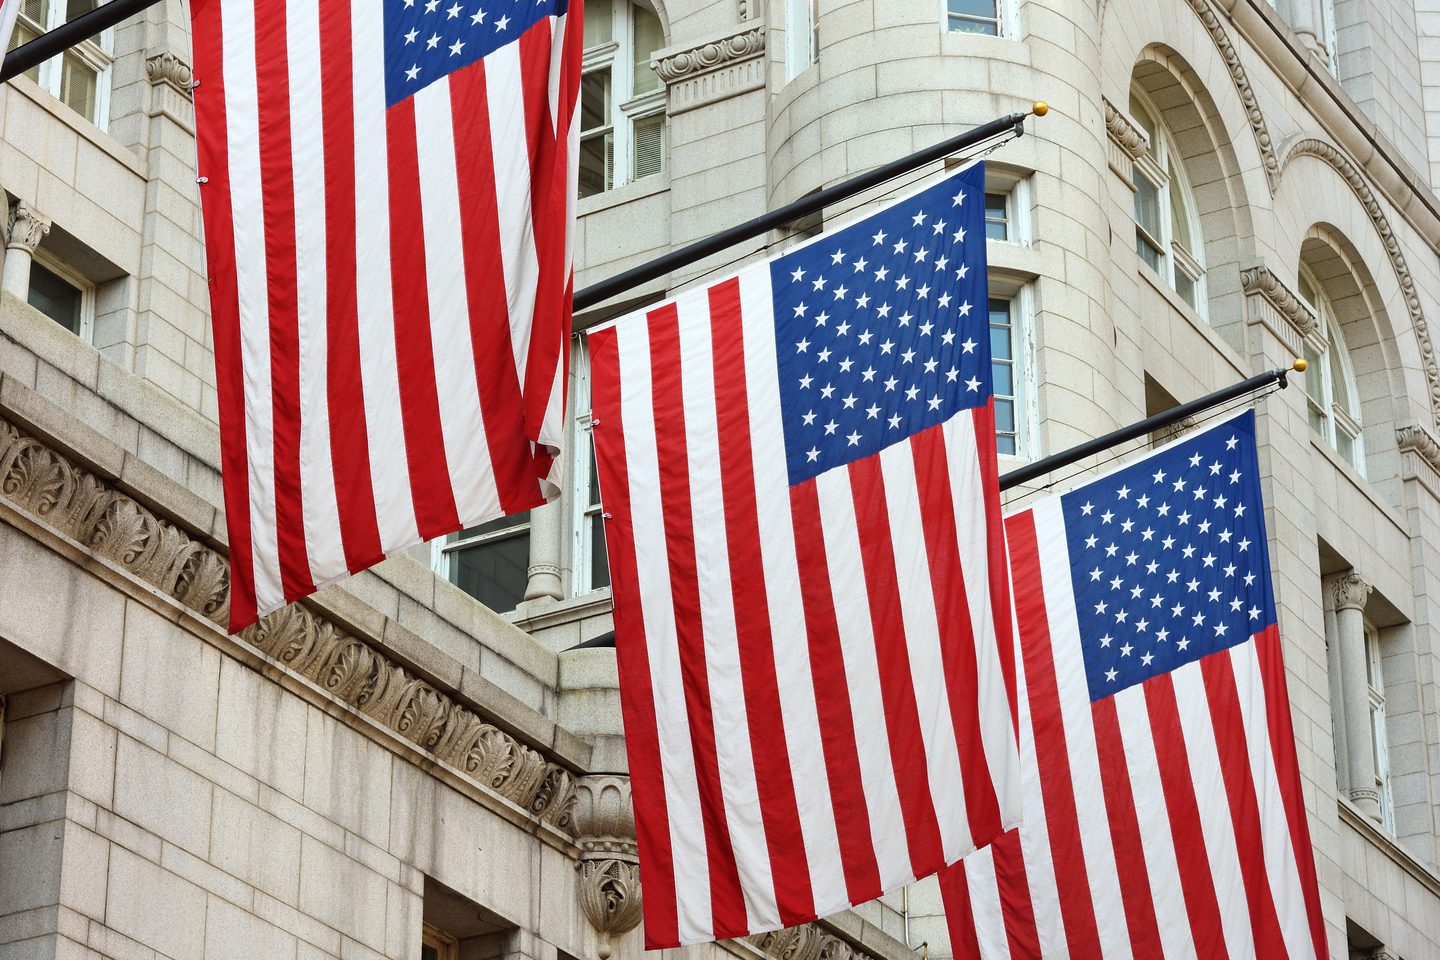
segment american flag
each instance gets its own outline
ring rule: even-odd
[[[644,887],[645,939],[650,949],[730,937],[810,921],[936,871],[1015,824],[1018,811],[1012,702],[1014,669],[995,637],[1010,636],[989,371],[982,167],[975,166],[853,225],[591,333],[594,430],[614,592],[620,677]]]
[[[1327,949],[1299,775],[1270,579],[1253,412],[1248,412],[1006,519],[1022,671],[1020,707],[1024,825],[941,875],[955,955],[990,958],[1089,957],[1326,957]]]
[[[231,629],[410,545],[540,503],[558,493],[558,446],[563,425],[565,346],[569,325],[581,0],[197,0],[192,4],[199,155],[214,329],[223,474],[232,565]]]

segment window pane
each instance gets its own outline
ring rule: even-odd
[[[421,960],[438,960],[439,956],[437,950],[432,945],[422,945]]]
[[[947,0],[948,27],[951,31],[998,35],[998,0]]]
[[[67,0],[66,9],[66,17],[67,21],[74,20],[81,16],[91,12],[100,4],[100,0]]]
[[[595,456],[593,438],[590,443],[591,451],[589,460],[588,483],[588,490],[585,501],[588,506],[598,506],[600,502],[600,493],[598,479],[597,461]]]
[[[581,124],[581,133],[610,125],[612,100],[611,85],[611,71],[608,68],[587,73],[582,76],[582,87],[580,96]]]
[[[1336,450],[1350,464],[1356,466],[1356,453],[1354,440],[1337,424],[1335,443]]]
[[[1331,330],[1332,340],[1329,347],[1327,358],[1330,368],[1330,376],[1333,384],[1334,402],[1354,418],[1359,419],[1345,375],[1341,352],[1344,348],[1339,343],[1340,334],[1338,330]]]
[[[997,0],[948,0],[948,10],[950,14],[993,19],[997,18]]]
[[[986,193],[985,198],[986,235],[988,239],[1008,240],[1008,224],[1007,195]]]
[[[1182,270],[1177,268],[1175,275],[1175,289],[1187,304],[1198,309],[1196,294],[1196,283]]]
[[[591,558],[590,585],[591,589],[600,589],[610,584],[603,520],[599,513],[589,517],[591,542]]]
[[[639,179],[663,172],[665,164],[665,116],[661,114],[636,120],[633,125],[633,154],[634,162],[633,179]]]
[[[19,12],[20,16],[29,20],[31,24],[43,31],[49,28],[49,15],[50,5],[49,0],[22,0]]]
[[[511,610],[523,599],[526,587],[529,550],[529,534],[522,534],[455,550],[453,556],[454,583],[493,610],[502,612]]]
[[[1015,431],[1014,403],[1010,399],[1003,400],[997,399],[995,405],[995,420],[998,433],[1014,435]]]
[[[17,20],[7,49],[12,50],[35,39],[40,35],[40,31],[31,28],[23,18]],[[24,75],[33,82],[39,83],[39,65],[26,71]]]
[[[92,122],[97,122],[96,110],[97,72],[75,53],[66,53],[63,59],[60,100],[79,114]]]
[[[527,523],[529,519],[529,511],[522,512],[490,521],[479,525],[466,528],[458,533],[450,535],[453,542],[487,534],[495,533]]]
[[[634,54],[634,94],[638,95],[660,89],[661,81],[650,65],[651,56],[664,45],[664,38],[659,18],[652,12],[638,5],[632,5]]]
[[[1134,198],[1134,215],[1136,222],[1156,239],[1163,239],[1161,218],[1159,186],[1144,175],[1138,166],[1134,172],[1134,180],[1136,187]]]
[[[73,333],[79,334],[80,328],[82,297],[81,291],[38,263],[32,263],[28,303]]]
[[[1156,157],[1158,148],[1155,132],[1156,128],[1155,120],[1143,103],[1132,92],[1128,106],[1131,115],[1143,129],[1147,135],[1148,140],[1147,151],[1151,157]]]
[[[991,320],[991,350],[992,360],[1008,360],[1013,359],[1010,354],[1011,348],[1011,332],[1008,326],[996,326],[997,318],[992,311]],[[1008,314],[1003,314],[999,322],[1008,324]]]
[[[586,48],[609,42],[613,39],[613,13],[611,4],[606,0],[588,5],[584,12],[584,44]]]
[[[1190,221],[1186,209],[1182,190],[1175,166],[1172,162],[1169,169],[1170,181],[1169,186],[1171,213],[1172,239],[1181,244],[1193,256],[1198,248],[1197,238],[1192,235]]]
[[[1160,251],[1137,228],[1136,237],[1136,251],[1151,268],[1157,272],[1161,272],[1162,260]]]
[[[614,133],[608,131],[604,133],[582,139],[580,147],[580,164],[578,173],[579,185],[579,196],[587,197],[609,190],[613,184],[614,148]]]

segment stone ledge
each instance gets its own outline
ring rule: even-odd
[[[1336,798],[1340,821],[1361,836],[1373,847],[1379,850],[1410,876],[1426,887],[1434,895],[1440,898],[1440,875],[1432,866],[1426,865],[1400,846],[1395,838],[1376,827],[1370,819],[1344,798]]]

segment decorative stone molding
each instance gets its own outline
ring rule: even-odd
[[[41,214],[28,202],[21,200],[16,202],[11,212],[5,249],[20,251],[27,255],[33,255],[35,249],[51,228],[51,220]]]
[[[1331,144],[1315,139],[1307,139],[1297,142],[1287,153],[1284,163],[1285,168],[1298,157],[1312,156],[1334,167],[1357,196],[1379,235],[1397,279],[1420,348],[1422,364],[1430,391],[1431,409],[1435,424],[1440,428],[1440,369],[1414,280],[1398,240],[1378,200],[1358,166],[1343,152]]]
[[[642,901],[638,872],[638,851],[629,777],[616,775],[591,775],[576,780],[573,819],[575,835],[582,852],[577,867],[579,874],[579,898],[582,910],[599,935],[599,959],[606,960],[612,954],[612,939],[631,931],[642,919]]]
[[[1255,93],[1249,82],[1239,54],[1225,30],[1221,18],[1210,0],[1187,0],[1217,47],[1235,86],[1258,146],[1270,189],[1273,194],[1278,184],[1281,167],[1277,153]]]
[[[1318,333],[1318,320],[1309,306],[1285,285],[1275,273],[1263,265],[1258,264],[1241,270],[1241,285],[1249,303],[1249,316],[1251,320],[1262,324],[1280,339],[1293,354],[1300,355],[1304,339]]]
[[[754,935],[746,939],[768,956],[781,960],[869,960],[870,954],[857,949],[848,942],[813,923]]]
[[[1397,446],[1402,453],[1411,452],[1438,474],[1440,474],[1440,441],[1420,424],[1407,424],[1397,428]]]
[[[1134,160],[1142,156],[1148,148],[1148,135],[1124,112],[1120,110],[1106,97],[1102,97],[1107,133],[1109,137],[1129,159]]]
[[[146,58],[145,70],[152,85],[166,84],[189,99],[194,83],[190,65],[169,51]]]
[[[1332,578],[1328,584],[1329,597],[1334,610],[1363,610],[1374,587],[1353,571]]]
[[[518,805],[538,821],[573,835],[572,813],[577,796],[572,774],[376,650],[299,603],[275,612],[239,634],[238,638],[308,679],[332,697],[357,710],[468,775],[486,789]],[[229,561],[222,553],[197,539],[0,417],[0,496],[223,628],[228,619]]]
[[[651,64],[669,89],[669,113],[676,114],[763,87],[765,81],[763,56],[766,46],[766,25],[757,23],[689,47],[662,51]]]

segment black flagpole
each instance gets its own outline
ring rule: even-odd
[[[1288,386],[1288,375],[1292,372],[1304,372],[1308,363],[1303,359],[1296,359],[1291,367],[1269,370],[1227,387],[1170,409],[1002,475],[999,479],[1000,490],[1009,489],[1118,445],[1172,425],[1193,415],[1277,383],[1281,390]],[[567,649],[612,648],[615,644],[615,636],[613,630]]]
[[[0,68],[0,82],[5,82],[156,4],[162,0],[111,0],[98,6],[91,11],[65,23],[4,55],[3,64]]]

